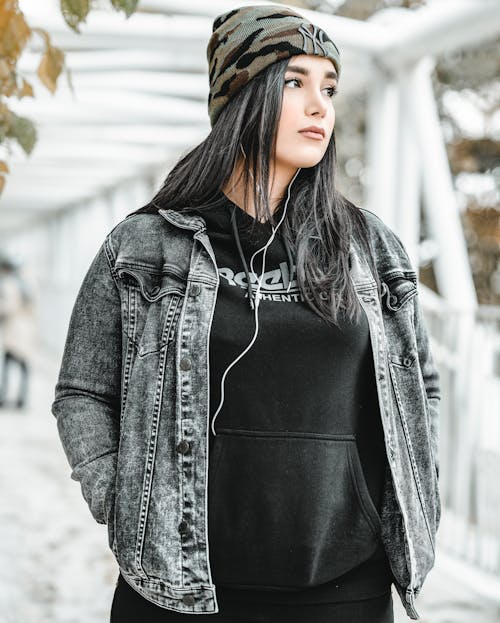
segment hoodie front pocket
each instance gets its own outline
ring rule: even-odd
[[[316,433],[251,431],[220,429],[214,441],[214,462],[209,466],[209,533],[211,569],[215,584],[261,589],[290,590],[310,587],[335,579],[364,561],[376,550],[380,536],[380,518],[369,492],[362,468],[354,435],[325,435]]]

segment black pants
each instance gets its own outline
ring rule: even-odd
[[[150,623],[185,623],[203,620],[225,623],[388,623],[394,623],[392,595],[390,590],[380,597],[360,601],[307,605],[296,604],[289,606],[266,604],[235,602],[225,597],[223,591],[217,590],[219,613],[203,615],[197,614],[182,614],[156,605],[144,598],[129,585],[120,573],[112,602],[110,623],[136,623],[141,620]]]

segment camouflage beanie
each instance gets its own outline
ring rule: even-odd
[[[340,54],[337,47],[324,31],[310,22],[304,17],[288,8],[270,5],[257,5],[240,7],[221,14],[213,22],[212,34],[207,47],[210,89],[208,100],[208,113],[213,127],[221,111],[231,98],[237,93],[256,75],[270,65],[280,60],[303,54],[310,54],[327,57],[332,61],[340,78]]]

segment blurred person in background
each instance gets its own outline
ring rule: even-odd
[[[120,567],[111,612],[111,623],[198,621],[201,613],[222,622],[393,623],[392,583],[410,618],[419,618],[413,604],[434,561],[435,536],[440,517],[437,451],[439,381],[417,292],[417,276],[401,240],[378,216],[353,204],[335,188],[334,98],[340,74],[339,50],[325,32],[291,9],[273,5],[235,8],[217,17],[207,49],[210,83],[208,106],[212,132],[178,161],[153,199],[118,223],[105,238],[84,279],[73,308],[52,409],[72,473],[97,522],[108,525],[108,543]]]
[[[30,364],[33,353],[33,301],[26,281],[21,274],[19,265],[6,255],[1,255],[0,260],[0,353],[1,357],[0,380],[0,407],[12,407],[23,410],[27,405],[30,370]],[[17,367],[20,374],[17,393],[10,402],[9,398],[13,392],[11,386],[12,370]]]

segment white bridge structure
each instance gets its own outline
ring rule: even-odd
[[[419,288],[442,381],[440,440],[440,480],[443,510],[437,552],[473,581],[476,589],[500,600],[500,308],[478,305],[431,79],[436,57],[442,53],[466,48],[500,36],[500,2],[496,0],[436,0],[417,10],[383,10],[365,22],[314,11],[298,9],[327,32],[340,47],[343,64],[341,82],[344,99],[367,92],[367,163],[370,177],[363,205],[377,214],[401,236],[418,271],[423,243],[430,244],[439,296],[421,284]],[[29,158],[16,148],[7,158],[11,170],[0,203],[0,245],[36,268],[40,295],[38,313],[45,347],[56,355],[61,353],[69,316],[80,282],[104,236],[121,218],[150,199],[175,160],[210,132],[207,110],[208,80],[205,50],[215,15],[244,4],[263,4],[241,0],[141,0],[138,11],[128,19],[110,9],[93,10],[77,35],[63,22],[58,1],[19,0],[29,24],[47,29],[54,44],[63,48],[72,75],[73,95],[63,74],[53,96],[34,79],[43,44],[35,34],[18,68],[36,88],[36,98],[10,102],[16,113],[36,121],[40,138]],[[429,240],[422,242],[420,228],[422,209]]]

